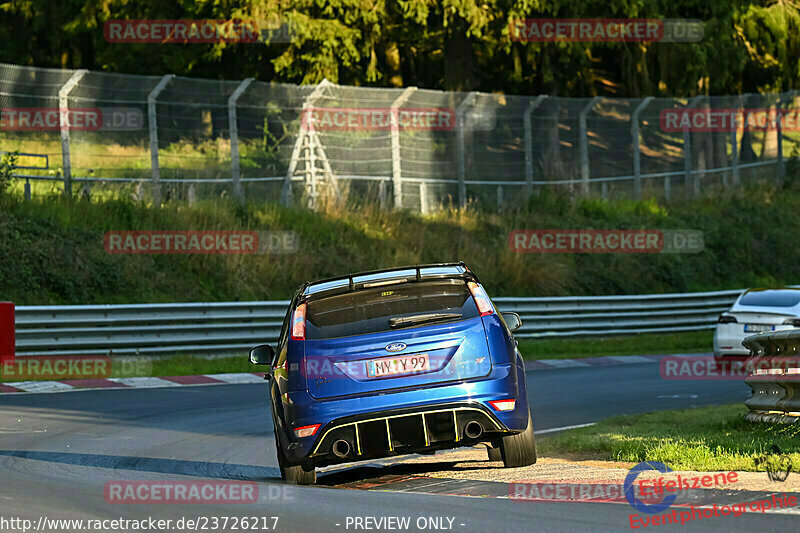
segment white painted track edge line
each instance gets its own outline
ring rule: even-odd
[[[541,430],[535,430],[535,434],[545,434],[559,431],[563,431],[567,430],[593,426],[597,424],[595,421],[591,423],[580,424],[574,425],[566,426]]]

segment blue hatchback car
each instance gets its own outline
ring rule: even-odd
[[[262,344],[250,351],[250,362],[266,366],[278,459],[282,477],[291,483],[315,484],[317,467],[411,453],[433,453],[437,450],[486,443],[490,460],[502,460],[506,467],[523,467],[537,462],[534,432],[528,404],[523,361],[512,333],[522,324],[517,313],[499,313],[475,275],[462,262],[407,267],[361,273],[304,284],[295,294],[284,320],[277,348]]]

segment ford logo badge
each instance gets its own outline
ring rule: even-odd
[[[392,352],[398,352],[404,350],[407,346],[406,344],[401,342],[396,342],[398,343],[394,343],[388,344],[385,348],[386,350]]]

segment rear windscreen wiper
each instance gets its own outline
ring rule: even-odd
[[[410,316],[409,317],[395,318],[390,319],[389,323],[391,328],[397,328],[429,322],[461,318],[463,314],[459,313],[428,313],[430,314],[425,314]]]

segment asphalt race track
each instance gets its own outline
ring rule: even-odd
[[[387,466],[342,470],[320,475],[319,487],[286,486],[279,478],[271,424],[267,418],[265,385],[245,384],[128,390],[103,390],[46,394],[0,394],[0,517],[30,518],[36,526],[40,519],[141,518],[169,519],[238,516],[278,517],[276,531],[356,531],[352,517],[411,516],[411,531],[416,531],[419,517],[441,518],[425,523],[423,530],[446,530],[470,532],[571,531],[627,531],[631,507],[626,504],[557,502],[551,503],[513,501],[506,498],[482,498],[438,495],[423,492],[373,491],[336,488],[352,480],[381,475]],[[668,381],[660,378],[657,364],[587,368],[567,368],[527,373],[536,431],[593,422],[611,415],[744,401],[748,388],[739,381]],[[258,482],[258,503],[201,505],[113,504],[105,502],[105,482],[124,480],[185,480],[196,479],[245,480]],[[707,519],[681,526],[681,530],[772,531],[797,531],[797,518],[785,513]],[[668,526],[647,528],[666,531]]]

